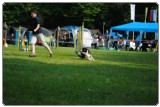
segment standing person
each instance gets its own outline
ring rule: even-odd
[[[98,49],[98,37],[94,37],[93,44],[94,42],[94,49]]]
[[[122,48],[126,48],[126,46],[127,42],[125,38],[124,37],[121,44],[122,46]]]
[[[120,51],[118,48],[118,42],[119,38],[118,33],[117,31],[116,34],[113,38],[113,46],[116,50]]]
[[[3,45],[6,47],[8,47],[8,45],[6,41],[8,32],[8,26],[6,21],[4,21],[3,24]]]
[[[107,29],[106,32],[105,36],[106,42],[106,49],[109,50],[109,39],[110,41],[109,31]]]
[[[51,58],[53,54],[48,45],[45,41],[44,35],[42,33],[41,25],[43,22],[42,18],[40,16],[37,11],[33,10],[34,11],[31,11],[32,22],[31,23],[31,29],[33,33],[33,35],[31,39],[31,43],[32,47],[31,45],[32,51],[32,53],[28,56],[31,57],[35,57],[36,56],[35,49],[35,45],[37,41],[37,38],[40,40],[42,45],[49,51],[50,55]]]
[[[14,34],[14,31],[15,27],[13,26],[11,26],[9,32],[10,30],[10,34],[13,38]]]

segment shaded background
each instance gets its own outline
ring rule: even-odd
[[[105,29],[108,28],[108,29],[113,26],[126,23],[131,22],[130,17],[130,3],[7,3],[3,4],[3,20],[6,20],[10,28],[12,26],[16,26],[20,25],[28,27],[29,25],[30,15],[30,11],[34,9],[38,11],[41,15],[44,21],[44,22],[43,26],[47,28],[53,29],[59,26],[61,27],[67,25],[81,25],[83,20],[85,23],[85,27],[91,29],[100,29],[101,32],[103,27],[103,22],[105,22]],[[136,12],[135,21],[139,21],[144,22],[145,12],[145,7],[148,7],[148,11],[147,22],[149,22],[149,10],[158,8],[158,5],[155,3],[136,3],[136,7],[135,10]]]

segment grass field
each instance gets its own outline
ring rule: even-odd
[[[75,50],[72,48],[57,48],[59,49],[51,48],[54,52],[54,57],[50,58],[48,53],[43,47],[39,46],[36,47],[37,57],[31,58],[27,56],[31,53],[22,51],[21,52],[17,51],[17,47],[10,44],[8,48],[3,48],[3,103],[6,105],[156,105],[158,102],[158,53],[145,52],[117,51],[105,51],[101,49],[99,50],[91,50],[92,54],[96,61],[80,60],[75,54]]]

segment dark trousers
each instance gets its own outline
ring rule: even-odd
[[[94,49],[98,49],[98,44],[96,43],[94,43]]]
[[[105,43],[106,46],[106,49],[109,50],[109,41],[106,41],[106,45]]]
[[[118,41],[114,41],[113,44],[113,49],[114,47],[117,51],[118,49]]]

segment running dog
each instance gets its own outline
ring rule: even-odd
[[[77,55],[82,59],[86,58],[91,61],[95,60],[94,59],[91,54],[90,50],[86,48],[81,48],[83,49],[79,52],[76,52]]]

